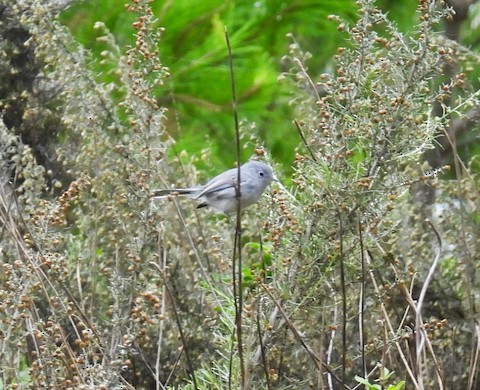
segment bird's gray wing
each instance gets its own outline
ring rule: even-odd
[[[202,190],[200,193],[195,196],[195,198],[200,198],[200,197],[230,188],[234,188],[234,185],[235,181],[234,177],[227,177],[229,178],[224,178],[221,180],[217,180],[212,183],[207,184]]]
[[[201,192],[194,197],[198,198],[216,192],[224,190],[230,188],[234,188],[237,181],[237,174],[238,176],[237,168],[233,168],[219,175],[211,180],[203,187]],[[242,182],[244,181],[242,178]]]

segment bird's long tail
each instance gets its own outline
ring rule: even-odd
[[[186,195],[186,196],[190,195],[194,195],[194,194],[199,191],[196,191],[192,189],[167,189],[163,190],[154,190],[152,191],[150,196],[153,198],[164,197],[170,195]]]

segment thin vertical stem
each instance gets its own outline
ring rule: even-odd
[[[342,384],[345,388],[346,382],[346,364],[347,342],[347,336],[346,332],[347,322],[347,305],[345,273],[345,261],[343,243],[343,235],[344,231],[343,228],[342,217],[338,211],[339,235],[339,241],[340,263],[340,279],[342,299],[342,377]]]
[[[365,258],[363,238],[362,224],[360,220],[359,220],[358,224],[360,244],[361,256],[361,289],[360,300],[359,307],[360,305],[359,322],[360,343],[362,358],[362,366],[364,378],[368,377],[367,376],[367,371],[365,355],[365,320],[364,316],[365,306],[365,287],[366,279]]]
[[[227,29],[225,27],[225,35],[228,53],[230,72],[232,96],[232,108],[234,117],[236,136],[237,168],[237,181],[235,186],[237,202],[236,224],[232,266],[232,278],[235,307],[235,319],[238,350],[240,363],[241,383],[241,388],[246,389],[245,370],[242,340],[242,309],[243,305],[242,284],[242,266],[241,237],[242,233],[241,222],[241,205],[240,201],[241,197],[241,159],[240,136],[238,116],[234,73],[233,66],[233,59],[229,37]],[[238,272],[238,281],[236,274]],[[229,380],[231,386],[231,377]]]

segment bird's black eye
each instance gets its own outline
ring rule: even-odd
[[[259,174],[260,177],[264,177],[264,172],[260,171]]]

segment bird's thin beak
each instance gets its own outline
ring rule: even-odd
[[[280,183],[280,180],[274,175],[273,174],[272,181],[274,181]]]

